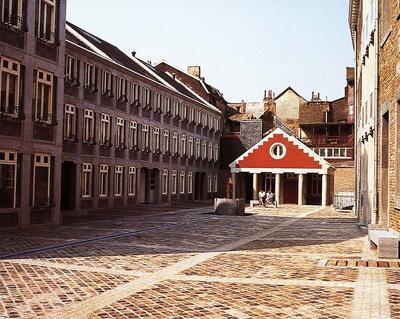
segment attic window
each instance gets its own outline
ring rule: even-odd
[[[283,144],[279,143],[274,143],[270,148],[270,154],[272,157],[273,158],[277,160],[284,158],[286,154],[286,148]]]

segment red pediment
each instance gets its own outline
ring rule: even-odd
[[[242,171],[246,171],[246,169],[268,169],[272,170],[279,169],[295,169],[317,171],[317,170],[328,169],[330,165],[295,137],[288,134],[279,128],[277,128],[246,152],[234,162],[230,166],[233,170]],[[277,144],[280,148],[277,155],[273,151]]]

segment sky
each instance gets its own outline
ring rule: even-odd
[[[310,99],[312,91],[319,92],[323,98],[333,100],[344,96],[345,76],[345,66],[354,66],[354,57],[347,19],[348,9],[348,0],[112,0],[67,0],[67,20],[128,52],[135,50],[139,58],[156,63],[164,60],[184,70],[190,65],[200,65],[202,74],[208,83],[219,89],[228,102],[249,101],[261,101],[265,90],[272,90],[277,94],[290,86],[305,98]]]

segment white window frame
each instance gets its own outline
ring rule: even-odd
[[[136,167],[129,167],[128,172],[128,196],[135,196],[136,194]]]
[[[47,190],[47,198],[50,198],[51,188],[51,154],[35,153],[34,156],[33,180],[32,195],[32,206],[36,206],[36,201],[35,197],[36,193],[36,169],[39,167],[45,167],[48,169]]]
[[[180,148],[180,154],[181,156],[185,156],[186,154],[186,136],[185,134],[181,134],[181,138],[180,141],[181,139]]]
[[[92,63],[85,62],[84,67],[84,87],[87,89],[91,90],[95,90],[96,88],[96,69],[95,65],[91,64]]]
[[[195,157],[197,158],[201,158],[201,140],[198,138],[196,138],[196,141],[195,146],[196,144],[195,153]]]
[[[208,155],[207,157],[210,162],[213,158],[213,146],[212,142],[209,142],[208,145],[208,152],[207,156]]]
[[[213,175],[213,181],[214,179],[213,183],[214,193],[217,193],[218,191],[218,175],[216,174]]]
[[[99,197],[108,197],[109,195],[109,165],[105,164],[100,164],[99,167]]]
[[[104,95],[112,97],[112,76],[111,72],[107,71],[108,70],[103,70],[102,73],[102,86],[101,93]]]
[[[22,0],[0,0],[2,3],[2,10],[0,13],[0,20],[2,23],[15,28],[20,29],[22,28],[23,19],[22,12]],[[6,2],[8,2],[9,6],[8,7],[8,12],[6,12],[4,4]],[[16,3],[16,12],[13,11],[14,3]]]
[[[37,21],[38,38],[44,41],[51,43],[55,43],[56,37],[56,7],[57,3],[56,0],[38,0],[38,5],[39,7]],[[48,20],[50,20],[50,28],[48,31],[48,26],[46,22]],[[41,7],[43,5],[43,17]],[[47,16],[50,15],[50,18]]]
[[[172,170],[171,173],[171,194],[175,195],[176,193],[177,195],[177,172],[176,170]]]
[[[89,163],[83,163],[82,166],[82,173],[81,190],[81,194],[82,198],[89,198],[93,196],[93,191],[92,193],[93,185],[93,164]]]
[[[204,140],[202,143],[202,159],[207,159],[207,142]]]
[[[20,97],[21,66],[20,62],[14,60],[7,57],[1,57],[0,74],[0,87],[1,89],[5,83],[5,97],[2,96],[2,91],[0,88],[0,101],[5,101],[5,105],[0,105],[0,113],[12,116],[13,117],[17,117],[18,113]],[[15,84],[15,88],[14,97],[13,101],[10,101],[10,82],[11,78],[14,78]],[[7,64],[7,66],[4,65]]]
[[[194,137],[190,136],[188,138],[188,155],[189,157],[193,157],[194,153],[194,145],[193,138]]]
[[[173,155],[177,154],[178,152],[178,134],[177,132],[173,132],[172,135],[172,151]]]
[[[67,81],[73,84],[78,84],[79,74],[79,66],[78,59],[74,56],[70,55],[66,55],[65,68],[65,77]]]
[[[76,137],[76,108],[74,105],[70,104],[65,104],[64,109],[64,140],[74,140]]]
[[[39,69],[38,68],[36,77],[35,100],[35,120],[38,121],[51,124],[53,115],[53,79],[54,77],[52,73]],[[45,89],[46,85],[48,88],[48,95],[49,96],[45,97]],[[47,109],[45,109],[45,99],[47,102]],[[39,104],[39,99],[41,102]]]
[[[188,194],[192,194],[193,192],[193,173],[194,172],[190,171],[187,174],[187,192]]]
[[[107,145],[105,144],[111,143],[111,117],[109,114],[103,113],[101,114],[100,133],[100,143],[103,145]]]
[[[160,151],[160,129],[157,127],[153,127],[153,152],[157,152]]]
[[[123,195],[123,166],[119,165],[116,165],[114,169],[114,196],[117,197],[122,197]]]
[[[181,171],[180,173],[180,177],[179,184],[180,194],[185,194],[185,190],[186,186],[185,188],[186,180],[186,173],[185,171]]]
[[[84,109],[84,114],[83,133],[83,141],[86,143],[92,143],[94,142],[94,138],[95,120],[94,111],[90,109]]]
[[[124,78],[120,76],[117,76],[116,91],[116,96],[117,100],[122,100],[126,99],[126,88],[127,80]]]
[[[163,148],[163,152],[165,155],[168,151],[169,152],[170,135],[170,132],[167,130],[163,130],[163,144],[162,142]]]
[[[168,187],[169,183],[168,178],[168,171],[167,169],[163,169],[162,172],[162,180],[161,185],[162,195],[167,195],[168,193]]]
[[[208,193],[212,193],[212,174],[210,173],[208,173]]]
[[[149,135],[149,125],[145,124],[143,124],[142,127],[142,150],[145,151],[147,149],[149,149],[149,144],[150,140]]]
[[[117,117],[116,120],[116,130],[115,147],[123,147],[125,144],[125,121],[123,118]]]
[[[215,144],[214,147],[214,161],[216,161],[216,163],[219,159],[219,148],[218,144]]]
[[[137,131],[137,122],[134,121],[130,121],[129,142],[129,147],[131,150],[137,147],[137,140],[138,142],[137,136],[138,138]]]
[[[11,209],[12,208],[16,208],[17,192],[17,152],[13,151],[5,150],[0,149],[0,154],[2,158],[0,158],[0,165],[14,166],[14,173],[12,177],[13,197],[13,201]]]

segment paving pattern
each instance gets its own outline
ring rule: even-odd
[[[109,218],[106,211],[97,216],[71,218],[63,227],[1,232],[0,237],[0,291],[0,318],[256,318],[400,318],[400,268],[373,267],[377,259],[351,213],[340,213],[314,206],[285,206],[278,208],[248,208],[246,217],[218,216],[210,214],[211,207],[201,207],[182,207],[174,211],[165,207],[144,207],[142,211],[130,212],[118,211]],[[369,261],[369,267],[360,267],[356,262]]]

